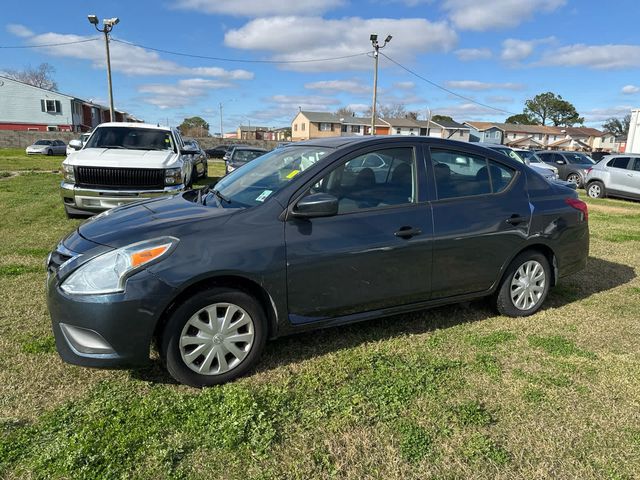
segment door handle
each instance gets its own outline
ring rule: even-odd
[[[633,173],[627,173],[627,176],[632,177],[634,176]]]
[[[506,219],[506,223],[507,223],[514,226],[522,223],[526,223],[528,221],[528,217],[519,216],[515,214],[510,217],[510,218]]]
[[[397,237],[405,239],[409,239],[422,233],[422,230],[418,228],[414,228],[410,226],[403,226],[397,231],[393,234]]]

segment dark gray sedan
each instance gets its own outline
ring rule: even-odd
[[[539,151],[535,153],[544,163],[557,167],[560,179],[565,180],[576,185],[577,188],[581,188],[585,185],[585,181],[588,170],[593,167],[596,163],[584,153],[569,151]]]
[[[222,179],[212,190],[202,189],[115,208],[88,221],[61,242],[48,259],[47,295],[57,349],[64,361],[85,366],[112,368],[146,363],[154,340],[170,374],[180,382],[195,386],[219,385],[247,372],[256,364],[267,340],[294,333],[423,309],[428,307],[488,297],[500,314],[516,317],[532,315],[542,307],[550,289],[563,277],[584,268],[590,248],[587,205],[568,187],[549,182],[518,161],[473,144],[426,137],[337,137],[296,143],[263,155]],[[387,170],[383,176],[361,166],[363,158],[379,157]]]

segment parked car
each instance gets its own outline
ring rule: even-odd
[[[185,156],[193,153],[186,149],[177,129],[140,123],[112,122],[100,124],[94,131],[84,147],[63,161],[63,180],[61,184],[61,194],[65,210],[69,217],[91,215],[118,206],[149,198],[180,192],[191,185],[194,175],[191,161]]]
[[[581,270],[586,264],[589,246],[588,211],[573,189],[544,180],[539,174],[514,159],[470,143],[425,137],[367,137],[331,137],[301,142],[267,153],[222,179],[214,189],[193,190],[120,207],[83,224],[61,242],[48,259],[47,297],[57,349],[64,361],[84,366],[116,368],[148,362],[151,341],[156,341],[166,368],[177,381],[194,386],[217,385],[242,375],[256,364],[267,340],[294,333],[487,297],[501,314],[520,318],[538,312],[557,279]],[[349,173],[349,164],[374,153],[384,158],[390,172],[379,182],[371,170]]]
[[[252,147],[236,146],[230,152],[225,160],[225,173],[228,174],[244,165],[268,152],[268,150],[262,148]]]
[[[185,157],[191,161],[194,174],[194,179],[198,179],[200,178],[204,179],[208,177],[208,162],[206,154],[195,139],[186,139],[184,142],[185,151],[190,152],[185,154]]]
[[[485,145],[485,147],[490,149],[501,153],[523,164],[529,165],[533,169],[535,170],[541,175],[548,180],[558,180],[558,173],[549,168],[540,166],[536,164],[531,164],[529,163],[513,149],[509,147],[497,145]]]
[[[640,154],[620,154],[606,157],[587,171],[585,192],[592,198],[603,198],[608,196],[612,196],[636,200],[640,200]]]
[[[91,134],[90,132],[88,133],[83,133],[79,139],[71,140],[67,146],[66,151],[66,155],[68,156],[76,151],[81,149],[85,145]]]
[[[559,178],[559,173],[558,168],[553,165],[546,164],[537,156],[535,152],[531,150],[519,149],[514,149],[515,152],[529,165],[533,167],[537,167],[549,169],[555,174],[556,178]]]
[[[222,159],[230,147],[229,145],[219,145],[212,148],[204,150],[208,158],[215,158]]]
[[[60,140],[51,140],[41,139],[26,148],[26,153],[29,155],[35,154],[54,155],[64,155],[66,152],[66,146],[64,142]]]
[[[544,163],[558,167],[558,173],[560,178],[576,185],[577,188],[581,188],[584,184],[586,173],[589,168],[593,167],[595,163],[591,158],[584,154],[579,152],[565,151],[539,151],[535,153]]]
[[[232,145],[229,145],[222,159],[226,162],[230,158],[233,153],[234,149],[238,147],[250,147],[249,145],[241,144],[236,144]]]

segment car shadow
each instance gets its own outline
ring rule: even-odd
[[[498,315],[487,301],[481,300],[456,304],[387,317],[349,325],[330,328],[284,337],[268,342],[259,364],[249,374],[269,371],[273,369],[345,349],[353,348],[366,343],[373,343],[399,337],[445,329],[463,324],[481,321]],[[607,291],[627,283],[636,277],[635,271],[632,267],[589,256],[587,266],[583,271],[560,280],[558,284],[550,293],[543,309],[558,308],[574,302],[583,300],[595,294]],[[155,383],[177,384],[166,372],[157,356],[148,367],[131,371],[131,377]]]

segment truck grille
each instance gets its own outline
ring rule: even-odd
[[[75,166],[75,173],[76,182],[78,186],[95,187],[138,189],[160,189],[164,188],[164,178],[165,174],[163,169],[118,168],[93,167]]]

